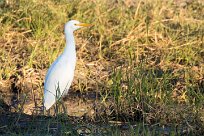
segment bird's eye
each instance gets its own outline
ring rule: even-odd
[[[78,24],[75,23],[74,25],[76,26]]]

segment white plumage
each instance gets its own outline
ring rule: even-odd
[[[66,94],[67,94],[68,90],[70,87],[73,80],[75,67],[76,63],[76,55],[75,42],[73,32],[78,29],[82,27],[92,26],[90,24],[80,23],[81,22],[75,20],[71,20],[65,24],[65,32],[66,42],[66,46],[63,53],[56,59],[50,67],[46,75],[44,86],[44,106],[47,111],[56,101],[59,98]]]

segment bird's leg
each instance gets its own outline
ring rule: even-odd
[[[55,112],[55,115],[59,114],[58,113],[58,103],[57,101],[54,108]]]
[[[48,115],[50,115],[50,109],[47,111]]]
[[[66,114],[67,114],[67,112],[66,108],[64,104],[63,97],[62,98],[63,93],[61,93],[59,85],[59,81],[56,89],[55,101],[56,101],[55,108],[55,112],[56,116],[59,112],[60,114],[61,109],[61,105],[62,107],[62,112]]]
[[[60,98],[61,94],[59,85],[59,81],[58,84],[56,91],[55,102],[56,100],[55,112],[56,116],[59,112],[59,107],[60,103],[59,105],[60,101]]]
[[[60,102],[61,102],[62,107],[64,114],[67,114],[67,110],[65,104],[64,106],[64,102],[63,97]]]
[[[56,106],[57,112],[62,112],[66,114],[67,114],[67,112],[66,107],[65,107],[63,98],[61,98],[57,101],[56,105],[57,103],[57,108]]]
[[[55,114],[57,114],[61,112],[61,111],[66,114],[67,114],[67,110],[65,104],[64,106],[64,102],[63,98],[59,98],[56,103],[55,110]],[[61,108],[62,108],[62,109],[61,110]]]

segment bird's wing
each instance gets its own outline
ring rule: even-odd
[[[51,65],[48,70],[45,78],[45,85],[48,80],[49,75],[50,77],[51,71],[53,71],[53,70],[57,64],[57,62],[58,64],[61,57],[61,54]]]

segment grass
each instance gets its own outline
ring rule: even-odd
[[[141,127],[134,127],[134,125],[127,125],[131,135],[157,135],[157,130],[162,133],[161,128],[168,129],[166,132],[170,135],[177,135],[179,127],[183,132],[178,132],[191,135],[198,135],[203,133],[203,129],[204,73],[204,37],[204,3],[198,0],[189,2],[184,0],[174,1],[149,0],[136,2],[132,1],[112,1],[102,0],[94,1],[78,0],[71,2],[64,0],[58,1],[54,0],[50,0],[43,2],[39,0],[34,1],[16,0],[10,0],[6,1],[2,0],[0,3],[0,38],[0,98],[6,103],[12,107],[9,111],[5,110],[5,106],[0,103],[0,113],[5,114],[16,112],[23,114],[28,113],[38,117],[39,112],[29,111],[34,107],[40,107],[43,94],[43,82],[46,71],[50,65],[63,50],[65,44],[62,26],[69,20],[74,19],[87,23],[93,23],[94,27],[77,31],[75,35],[77,43],[77,63],[74,81],[69,93],[77,93],[82,94],[96,93],[94,112],[94,116],[91,115],[92,120],[104,122],[111,126],[110,121],[118,122],[134,122],[142,123]],[[3,133],[10,134],[25,134],[30,133],[34,129],[33,134],[36,135],[40,132],[48,134],[53,134],[48,131],[49,125],[44,123],[45,129],[38,131],[41,128],[36,128],[36,122],[24,131],[16,132],[11,124],[4,127],[9,131]],[[59,122],[60,114],[56,116],[48,118],[48,122],[62,124],[62,136],[68,130],[62,122],[67,122],[63,117]],[[118,127],[107,130],[109,135],[127,135]],[[86,119],[80,119],[75,125],[87,124]],[[69,129],[72,134],[72,125]],[[151,126],[157,126],[151,130]],[[84,100],[89,99],[83,96]],[[25,116],[20,116],[22,120]],[[0,128],[4,128],[3,124]]]

